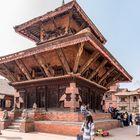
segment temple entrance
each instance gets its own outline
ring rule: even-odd
[[[29,93],[27,99],[28,99],[27,103],[28,103],[27,107],[28,105],[28,108],[32,108],[35,101],[35,98],[33,93]]]
[[[45,87],[37,87],[36,91],[36,95],[37,101],[36,102],[38,107],[40,108],[44,108],[45,106],[45,93],[46,95]]]
[[[48,94],[48,108],[54,108],[58,107],[58,101],[59,103],[58,94],[58,90],[56,89],[50,88],[52,89],[48,89],[47,96]]]

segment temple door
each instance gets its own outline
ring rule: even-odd
[[[36,102],[36,93],[35,88],[30,88],[29,90],[28,88],[27,95],[27,106],[28,108],[32,108],[34,103]]]
[[[28,105],[28,108],[32,108],[35,101],[34,93],[29,93],[28,96],[28,103],[27,101]]]
[[[48,95],[47,93],[48,97],[48,106],[49,108],[53,108],[58,107],[58,90],[56,89],[48,89]]]
[[[43,86],[39,87],[37,87],[36,97],[37,99],[36,98],[37,107],[42,108],[46,107],[45,106],[45,97],[46,99],[45,94],[45,87]]]

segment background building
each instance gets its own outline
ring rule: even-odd
[[[110,106],[111,106],[115,108],[117,108],[117,97],[115,95],[117,91],[118,93],[119,89],[119,84],[115,84],[109,88],[111,89],[105,93],[103,97],[103,110],[104,112],[108,112],[109,105]]]
[[[119,84],[117,84],[112,86],[111,86],[109,91],[108,91],[104,94],[103,101],[103,108],[104,112],[108,112],[109,105],[110,106],[111,106],[117,109],[122,111],[123,112],[127,111],[128,112],[137,113],[139,110],[140,105],[139,107],[140,92],[140,88],[136,90],[130,91],[126,88],[127,89],[121,89],[119,88]]]
[[[139,112],[139,106],[140,108],[139,104],[140,94],[140,89],[134,90],[135,91],[130,91],[127,89],[122,89],[122,90],[116,93],[115,95],[117,98],[117,107],[119,110],[126,111],[130,112],[135,113]]]
[[[0,79],[0,109],[3,110],[5,109],[10,110],[13,108],[14,100],[14,95],[15,91],[13,87],[9,86],[8,82],[10,82],[8,80],[4,79]]]

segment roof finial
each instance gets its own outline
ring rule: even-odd
[[[62,5],[66,4],[65,3],[65,0],[62,0]]]

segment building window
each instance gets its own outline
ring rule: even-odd
[[[137,102],[137,97],[135,95],[133,98],[133,102]]]
[[[120,109],[122,110],[126,110],[126,106],[121,106]]]
[[[125,97],[123,97],[121,98],[120,99],[121,102],[125,102]]]
[[[138,107],[134,107],[132,108],[134,112],[138,111]]]
[[[107,100],[111,100],[112,98],[111,93],[107,93],[105,96],[106,101]]]

